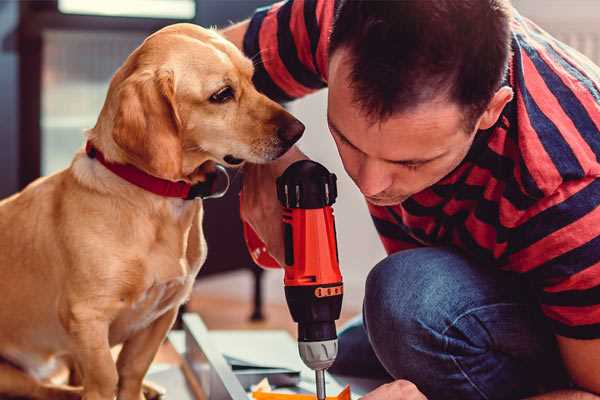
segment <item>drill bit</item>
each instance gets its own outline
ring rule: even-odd
[[[325,370],[323,369],[317,369],[316,371],[315,369],[316,383],[316,391],[317,399],[320,400],[325,400],[326,398],[325,377]]]

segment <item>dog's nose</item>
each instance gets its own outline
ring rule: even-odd
[[[291,121],[291,122],[284,126],[280,126],[277,130],[277,134],[280,139],[285,142],[291,145],[298,141],[302,135],[305,129],[305,125],[295,119]]]

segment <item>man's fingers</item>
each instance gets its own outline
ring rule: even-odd
[[[404,380],[396,380],[396,381],[380,386],[373,391],[362,397],[361,400],[427,400],[425,397],[412,382]]]

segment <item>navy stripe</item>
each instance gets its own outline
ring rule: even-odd
[[[311,53],[313,58],[313,64],[318,72],[317,54],[318,44],[319,43],[320,31],[317,20],[316,13],[317,0],[304,0],[304,17],[306,29],[310,42]],[[319,72],[323,75],[323,70]]]
[[[401,218],[393,209],[393,207],[385,207],[388,212],[396,223],[399,229],[403,230],[406,235],[413,237],[415,241],[419,242],[421,244],[427,244],[433,242],[425,232],[423,229],[414,227],[408,228],[403,222]]]
[[[532,126],[546,151],[563,179],[564,180],[581,178],[585,174],[573,151],[553,122],[543,113],[535,101],[531,96],[527,87],[523,76],[515,70],[515,74],[518,81],[519,90],[517,94],[522,96]],[[532,60],[538,57],[536,53],[528,54]]]
[[[559,103],[564,111],[569,117],[581,135],[589,145],[595,154],[597,158],[600,158],[600,133],[591,119],[588,113],[576,96],[550,68],[544,60],[538,55],[536,51],[527,44],[523,44],[524,48],[528,53],[533,62],[547,86]],[[566,69],[573,69],[558,54],[554,53],[553,56],[558,63]],[[577,79],[583,84],[584,77],[580,75]],[[600,95],[596,98],[600,101]]]
[[[550,53],[554,60],[560,63],[561,65],[567,72],[587,89],[595,100],[600,102],[600,90],[593,80],[585,74],[590,73],[589,71],[580,69],[578,65],[574,64],[569,60],[560,55],[551,44],[538,34],[532,32],[532,36],[539,38],[538,44],[539,43]],[[556,45],[568,54],[574,50],[565,45],[566,48]],[[600,77],[595,77],[599,79]]]
[[[593,339],[600,338],[600,323],[596,324],[573,326],[569,326],[548,318],[551,323],[552,328],[555,334],[562,336],[571,338],[576,339],[589,340]]]
[[[497,262],[494,257],[492,250],[480,246],[474,239],[472,234],[467,229],[463,222],[454,228],[464,246],[466,253],[481,265],[484,266],[488,266],[492,267],[497,265]],[[468,212],[461,212],[461,219],[464,221],[468,215]]]
[[[534,282],[542,282],[543,285],[551,285],[582,271],[599,262],[600,262],[600,235],[585,244],[560,255],[550,260],[532,270],[525,273],[524,276]]]
[[[424,242],[439,245],[452,245],[452,234],[456,233],[464,245],[464,249],[468,254],[471,257],[484,265],[496,265],[497,263],[494,258],[493,250],[482,247],[473,239],[473,235],[465,228],[465,221],[469,214],[469,211],[465,210],[460,211],[453,215],[449,216],[438,209],[433,216],[436,224],[436,229],[429,235],[422,229],[409,228],[412,234]],[[409,197],[401,206],[408,212],[414,215],[422,214],[425,208]],[[402,221],[392,208],[388,208],[397,221]],[[439,232],[443,227],[446,233],[440,237]]]
[[[526,248],[554,232],[580,219],[600,205],[600,179],[597,179],[561,203],[551,207],[539,213],[511,231],[510,244],[510,252],[515,253]]]
[[[280,7],[277,13],[277,22],[278,26],[277,35],[279,55],[283,63],[289,72],[299,83],[308,88],[315,89],[320,89],[326,86],[320,78],[320,76],[312,72],[305,66],[301,62],[298,57],[298,51],[291,31],[290,24],[293,2],[289,1]]]
[[[416,240],[408,235],[397,225],[385,220],[383,220],[372,215],[371,216],[373,221],[376,229],[378,233],[382,236],[395,240],[406,242],[412,244],[419,244]]]
[[[564,58],[560,55],[558,55],[561,59],[570,64],[575,71],[585,79],[576,78],[584,82],[589,83],[589,87],[600,90],[588,74],[600,81],[600,75],[596,69],[598,67],[588,58],[573,48],[555,38],[532,24],[530,20],[519,18],[524,30],[536,38],[538,43],[557,54],[559,54],[552,45],[556,46],[573,58],[573,60],[585,64],[585,69],[571,61]]]
[[[586,66],[585,70],[573,62],[569,60],[564,60],[567,62],[576,70],[584,76],[590,79],[590,83],[596,90],[600,91],[600,87],[598,86],[598,82],[600,82],[600,67],[584,55],[562,42],[555,40],[553,43],[563,51],[572,55],[571,52],[576,52],[580,54],[576,57],[578,58],[573,57],[577,62],[581,62],[587,65]],[[587,75],[589,74],[594,78],[592,79]]]
[[[519,159],[519,166],[521,174],[521,179],[524,189],[531,197],[539,199],[544,196],[544,194],[533,178],[522,157]],[[510,137],[517,143],[519,142],[518,131],[518,124],[516,105],[516,89],[515,91],[515,98],[513,98],[507,107],[507,114],[512,126],[509,132]],[[513,79],[519,73],[516,71],[522,71],[522,63],[519,44],[515,34],[513,33],[511,41],[513,60]]]
[[[245,55],[253,60],[255,69],[253,78],[253,82],[257,89],[259,91],[275,101],[284,102],[294,100],[275,84],[265,69],[260,52],[259,39],[259,34],[263,21],[267,14],[270,7],[264,7],[257,10],[251,19],[243,41],[243,48]]]
[[[598,286],[584,290],[572,290],[561,292],[543,292],[540,297],[540,303],[545,305],[560,306],[577,306],[581,307],[586,306],[591,306],[599,304],[600,300],[600,285]]]

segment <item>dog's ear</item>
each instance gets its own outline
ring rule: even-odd
[[[114,122],[112,135],[115,142],[127,155],[131,162],[138,167],[155,176],[171,180],[180,180],[182,175],[182,160],[181,121],[176,107],[174,75],[172,71],[161,70],[136,72],[123,81],[118,89],[117,98],[118,104]]]

